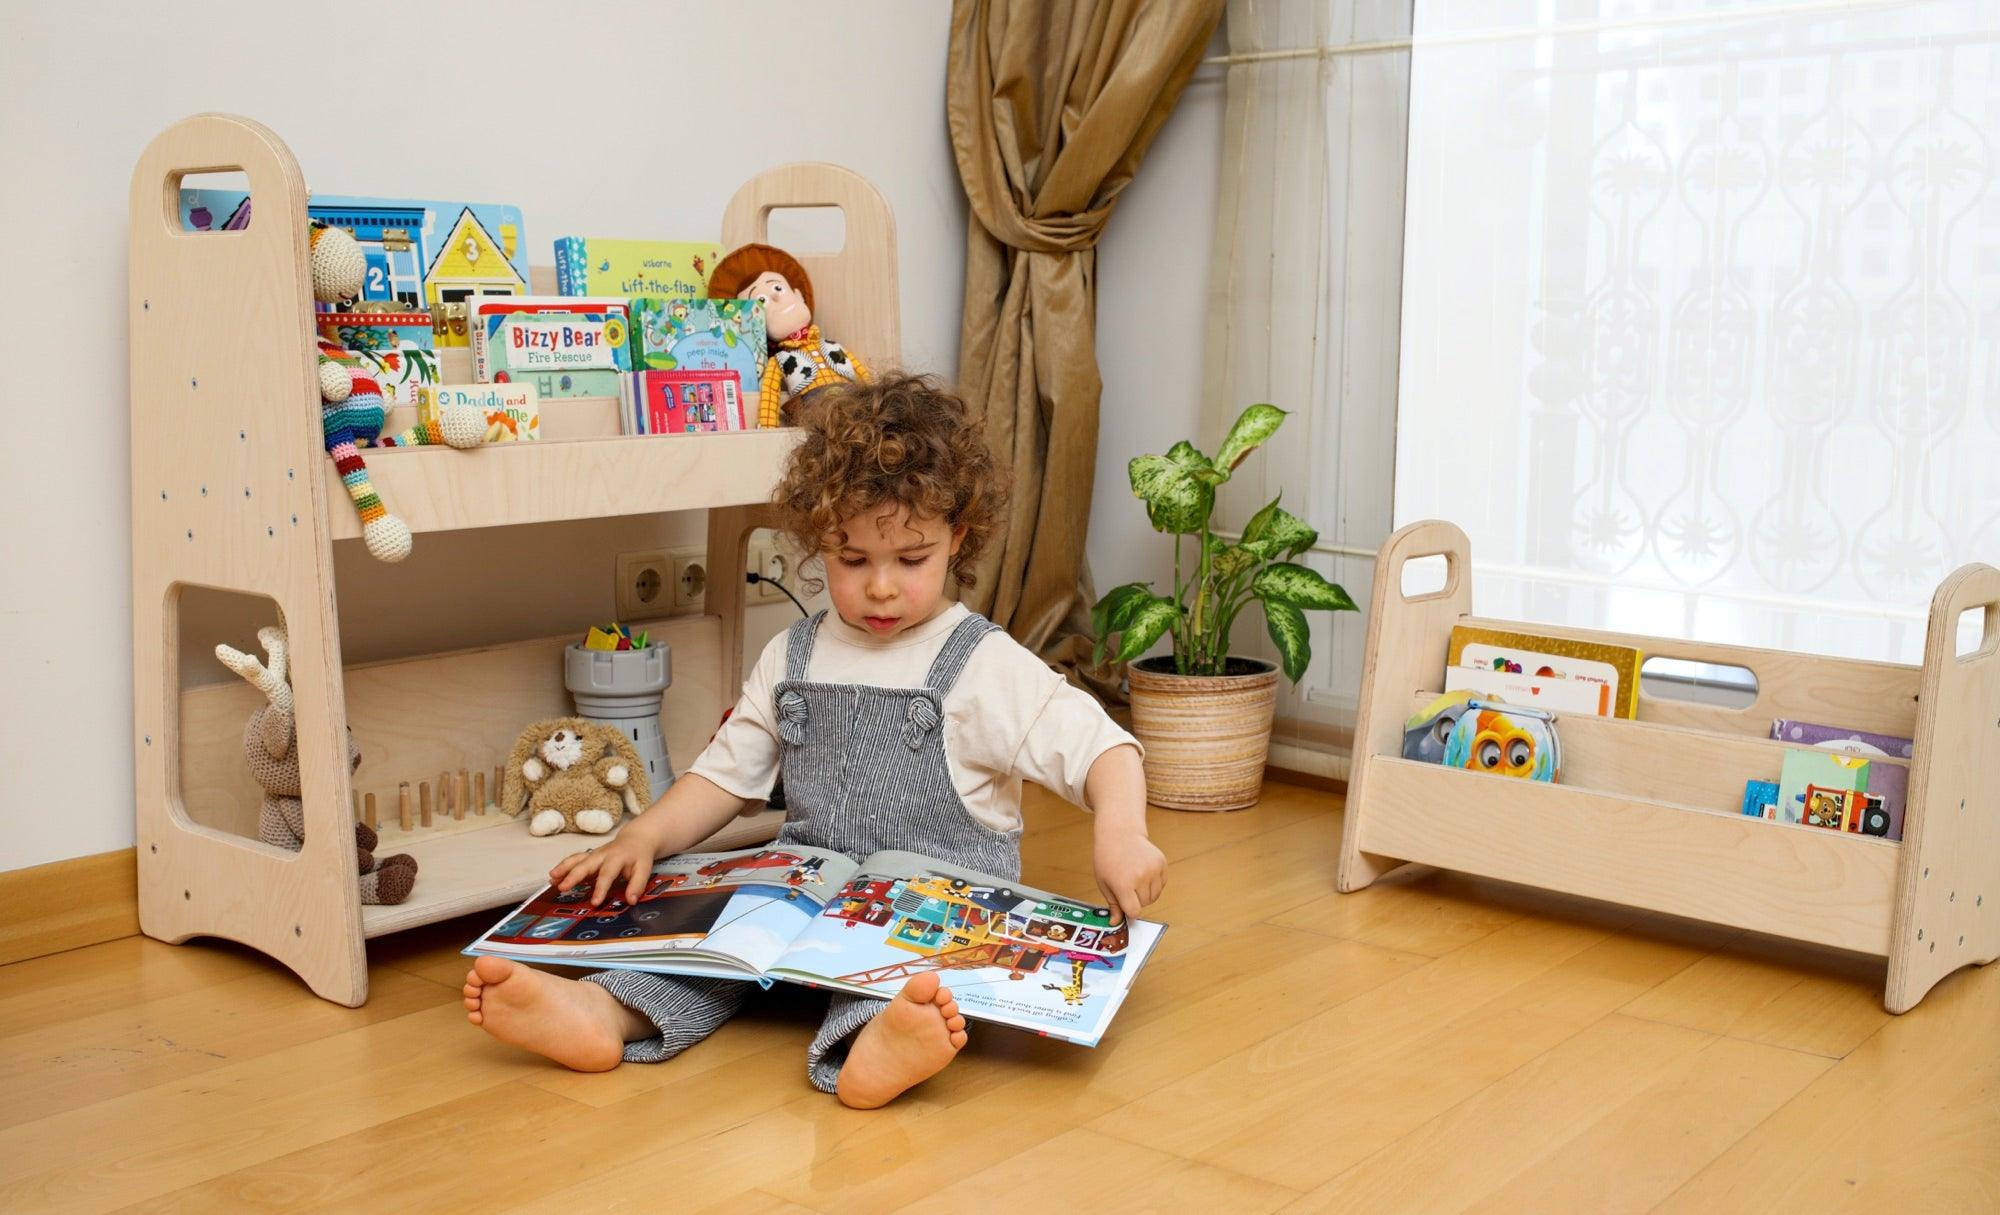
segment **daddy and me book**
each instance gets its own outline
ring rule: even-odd
[[[463,951],[530,962],[738,979],[769,986],[780,981],[887,999],[915,974],[938,970],[966,1016],[1095,1047],[1165,928],[1145,919],[1113,923],[1110,910],[909,853],[883,850],[857,863],[838,853],[791,845],[720,853],[679,855],[658,862],[636,903],[614,897],[592,908],[587,887],[562,892],[546,886]]]

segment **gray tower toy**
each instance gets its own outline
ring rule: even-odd
[[[674,781],[660,716],[663,694],[672,679],[670,646],[656,643],[641,649],[618,651],[590,650],[579,644],[570,644],[565,653],[565,685],[573,696],[579,717],[619,729],[630,737],[643,760],[654,797],[661,795]]]

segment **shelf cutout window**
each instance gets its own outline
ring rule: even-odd
[[[298,760],[271,696],[251,682],[272,669],[272,657],[258,639],[260,629],[283,626],[277,602],[266,597],[185,584],[172,591],[169,616],[178,632],[180,789],[168,792],[195,824],[253,839],[261,837],[260,811],[264,795],[248,751],[254,744],[256,771],[296,796]],[[231,645],[243,657],[241,674],[217,656],[217,644]],[[261,714],[258,733],[248,731],[253,715]],[[288,653],[280,660],[289,687]],[[275,733],[267,734],[260,728],[267,722]],[[282,753],[270,754],[266,744]]]
[[[1449,560],[1441,554],[1410,559],[1402,566],[1400,590],[1404,598],[1410,600],[1427,598],[1442,592],[1448,584],[1449,572]]]
[[[1981,607],[1965,610],[1960,616],[1956,633],[1956,656],[1962,659],[1967,659],[1987,652],[2000,642],[2000,638],[1989,625],[1995,608]]]
[[[251,222],[251,204],[249,182],[246,174],[239,170],[187,174],[182,177],[176,192],[179,224],[182,230],[199,232],[224,233],[246,230]]]
[[[767,224],[768,242],[796,256],[818,255],[827,256],[838,254],[845,246],[845,229],[844,212],[837,206],[776,208],[769,213]]]
[[[1657,656],[1646,659],[1641,669],[1641,689],[1646,696],[1737,709],[1747,708],[1756,702],[1759,682],[1753,672],[1741,666],[1703,663]]]

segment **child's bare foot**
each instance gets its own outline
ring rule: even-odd
[[[886,1104],[901,1093],[941,1071],[967,1042],[966,1022],[950,992],[934,972],[913,976],[883,1010],[859,1032],[838,1077],[837,1094],[842,1103],[856,1109],[872,1109]]]
[[[634,1020],[643,1021],[598,985],[547,974],[503,958],[478,957],[467,974],[463,991],[468,1020],[502,1041],[539,1053],[575,1071],[605,1071],[621,1063],[626,1033]]]

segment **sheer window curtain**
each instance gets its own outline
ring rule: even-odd
[[[1231,0],[1225,17],[1228,46],[1222,177],[1213,247],[1203,406],[1208,451],[1247,404],[1269,401],[1291,412],[1276,440],[1253,456],[1224,489],[1216,514],[1218,528],[1235,528],[1282,490],[1284,503],[1320,531],[1320,543],[1302,559],[1367,603],[1375,548],[1391,531],[1403,215],[1410,0]],[[1365,621],[1357,614],[1310,613],[1314,660],[1298,686],[1283,689],[1271,758],[1276,766],[1344,779],[1365,639]],[[1235,627],[1235,652],[1274,656],[1254,605]]]
[[[2000,562],[2000,208],[1993,132],[2000,131],[2000,6],[1983,0],[1712,4],[1683,0],[1508,0],[1466,5],[1420,0],[1414,28],[1396,518],[1452,518],[1474,541],[1476,610],[1486,614],[1905,662],[1920,661],[1925,609],[1938,580],[1965,561]]]

